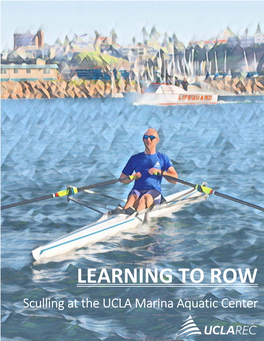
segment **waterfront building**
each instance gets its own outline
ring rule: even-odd
[[[17,64],[12,63],[10,64],[1,64],[1,81],[6,81],[10,80],[15,81],[35,81],[39,79],[46,80],[58,80],[58,71],[57,73],[58,66],[55,64],[46,64],[45,60],[37,59],[35,64],[25,64],[27,63]]]
[[[10,63],[18,64],[22,64],[24,62],[24,58],[21,56],[20,55],[17,51],[11,51],[10,54],[9,52],[5,61],[2,60],[2,63],[7,64],[12,64]]]
[[[218,37],[211,38],[207,40],[196,40],[194,36],[191,41],[189,43],[189,47],[191,46],[195,47],[197,45],[201,48],[203,48],[205,45],[207,48],[211,48],[216,44],[225,44],[232,45],[237,43],[237,38],[236,36],[228,26],[226,29],[220,32],[217,36]]]
[[[71,42],[67,36],[67,40],[65,37],[64,47],[65,53],[68,53],[69,51],[74,52],[83,52],[94,51],[94,45],[93,47],[94,40],[86,40],[87,38],[87,34],[84,34],[80,36],[77,36],[75,33],[74,36]]]
[[[148,46],[142,44],[142,45],[127,46],[120,49],[122,56],[128,59],[128,61],[133,62],[139,57],[146,57],[148,52],[149,48]]]
[[[5,48],[1,53],[0,58],[2,60],[7,60],[7,58],[9,53],[8,50],[7,52]]]
[[[79,79],[92,80],[111,80],[110,74],[105,71],[101,69],[94,68],[92,69],[75,69],[77,75]],[[116,70],[114,70],[113,73],[116,79]]]
[[[64,60],[63,62],[61,62],[59,67],[59,71],[63,79],[68,81],[74,76],[75,72],[75,70],[71,68],[70,67]]]
[[[255,42],[255,37],[253,36],[242,36],[240,40],[240,46],[244,49],[245,49],[250,46],[254,44]]]
[[[232,37],[228,37],[227,44],[228,47],[230,48],[234,48],[237,44],[239,40],[239,38],[235,36],[230,36]]]
[[[116,58],[122,58],[122,56],[120,52],[115,48],[114,48],[112,44],[108,49],[103,51],[103,54],[107,54]]]
[[[105,80],[110,81],[111,79],[111,77],[110,72],[106,72],[105,70],[96,68],[90,69],[82,69],[76,68],[75,70],[77,75],[79,79],[92,80]],[[118,72],[119,72],[122,78],[126,80],[129,79],[129,71],[124,69],[121,69],[117,72],[116,68],[110,71],[112,72],[115,79],[119,78],[118,77]]]
[[[264,42],[264,35],[261,30],[259,23],[254,37],[255,38],[254,40],[255,44],[263,44]]]
[[[44,32],[41,30],[39,30],[35,35],[30,33],[29,31],[23,34],[19,34],[15,33],[14,36],[14,50],[15,50],[20,47],[25,46],[29,47],[42,48],[44,45]]]
[[[254,44],[255,40],[254,36],[249,36],[248,33],[248,29],[246,29],[244,34],[243,35],[240,40],[240,46],[244,49],[245,49],[250,46]]]
[[[108,37],[102,37],[97,34],[97,32],[96,31],[96,36],[94,42],[94,48],[95,50],[99,49],[100,51],[104,51],[106,49],[111,45],[112,45],[112,39]]]
[[[255,44],[264,44],[264,34],[256,34],[254,38],[256,38],[254,40]]]

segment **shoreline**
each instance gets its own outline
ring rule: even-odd
[[[113,86],[110,81],[104,81],[100,80],[94,81],[85,80],[67,81],[62,80],[50,81],[36,80],[38,81],[1,81],[1,99],[34,99],[77,98],[102,98],[111,97],[115,98],[122,97],[121,93],[131,93],[138,94],[143,93],[146,87],[133,81],[131,83],[119,80],[117,80]],[[228,78],[224,78],[219,80],[211,80],[210,78],[195,84],[200,86],[200,91],[213,91],[220,96],[231,97],[238,97],[242,98],[246,96],[264,96],[264,77],[258,77],[256,78],[246,78],[242,79],[236,78],[232,79]],[[192,91],[193,85],[189,85],[189,91]]]

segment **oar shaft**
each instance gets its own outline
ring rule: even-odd
[[[177,178],[176,180],[175,178],[175,181],[184,185],[194,188],[196,187],[196,185],[191,183]]]
[[[201,192],[207,193],[208,194],[212,194],[226,199],[229,200],[254,208],[264,212],[264,208],[260,206],[247,202],[237,198],[232,197],[222,193],[216,191],[207,187],[203,186],[199,186],[200,189],[201,187]],[[174,181],[193,188],[197,188],[197,185],[191,183],[177,178],[171,177],[173,176],[162,175],[165,179]]]
[[[247,206],[260,210],[264,212],[264,208],[260,206],[247,202],[237,198],[232,197],[222,193],[216,192],[218,191],[215,191],[211,194],[213,194],[220,197],[236,202],[244,205]]]
[[[114,184],[120,181],[120,179],[115,179],[107,181],[92,185],[89,185],[78,188],[78,192],[94,188],[96,188],[109,185]]]
[[[191,183],[187,181],[182,180],[178,178],[172,177],[173,176],[162,175],[165,179],[174,181],[190,187],[195,188],[196,188],[196,185]]]
[[[1,205],[1,210],[4,210],[5,209],[14,207],[22,205],[40,201],[50,199],[54,197],[56,197],[52,194],[50,195],[48,195],[32,199],[26,200],[19,202],[6,205],[2,206]]]
[[[69,193],[69,189],[60,191],[49,195],[47,195],[40,197],[26,200],[19,202],[1,206],[1,210],[18,206],[31,203],[49,199],[53,198],[66,196],[70,194],[74,194],[88,189],[96,188],[109,185],[114,184],[120,181],[119,177],[118,179],[115,179],[106,181],[99,183],[86,186],[78,188],[74,187],[74,193],[70,192]]]

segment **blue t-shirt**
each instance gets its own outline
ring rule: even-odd
[[[134,183],[133,189],[142,190],[156,189],[161,193],[161,183],[162,177],[154,175],[150,175],[147,171],[151,168],[159,169],[163,171],[167,171],[173,165],[169,157],[164,154],[158,152],[154,154],[149,155],[142,152],[131,157],[121,173],[123,173],[128,176],[134,172],[140,172],[142,176],[137,180]]]

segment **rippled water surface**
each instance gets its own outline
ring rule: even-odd
[[[64,198],[48,200],[2,211],[2,340],[173,340],[177,339],[196,340],[264,340],[263,251],[264,234],[263,229],[263,212],[216,197],[211,197],[206,201],[194,204],[170,216],[153,219],[148,225],[76,251],[49,262],[34,262],[30,252],[35,248],[100,218],[97,213],[71,203]],[[2,101],[2,205],[55,192],[69,185],[82,186],[118,177],[129,156],[143,150],[142,135],[149,126],[158,130],[160,134],[159,150],[171,158],[181,178],[194,183],[207,182],[209,186],[219,191],[264,206],[264,103],[234,103],[211,106],[146,107],[134,106],[121,99],[62,99],[51,100],[24,100]],[[200,268],[208,275],[212,268],[258,269],[256,280],[259,288],[217,287],[95,288],[77,288],[77,269],[99,268],[126,268],[172,269],[174,278],[180,278],[178,268]],[[82,309],[30,309],[23,306],[23,299],[40,300],[44,297],[67,301],[86,298],[99,301],[108,298],[163,300],[200,300],[207,299],[258,300],[257,309],[226,309],[146,308]],[[257,334],[253,336],[193,336],[180,338],[177,334],[182,323],[191,315],[198,326],[211,325],[257,325]],[[117,184],[97,190],[118,197],[127,197],[129,186]],[[163,182],[164,195],[186,188]],[[99,196],[91,199],[100,202]]]

